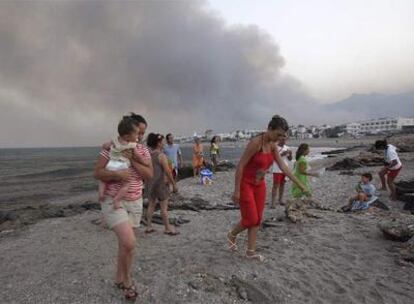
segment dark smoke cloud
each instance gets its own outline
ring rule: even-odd
[[[189,134],[209,128],[219,131],[240,128],[263,128],[274,113],[282,114],[291,122],[310,122],[313,101],[306,93],[299,82],[283,73],[284,60],[277,45],[267,33],[254,26],[228,26],[222,18],[209,10],[206,3],[197,1],[117,2],[88,1],[46,2],[1,1],[0,9],[0,146],[67,145],[95,145],[114,134],[117,122],[122,114],[132,111],[143,114],[149,122],[152,130]]]

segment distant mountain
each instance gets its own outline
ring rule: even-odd
[[[348,121],[352,116],[353,120],[368,119],[382,117],[393,117],[397,116],[406,117],[414,117],[414,92],[409,92],[407,93],[392,95],[387,95],[374,93],[370,94],[354,94],[344,100],[323,106],[323,110],[324,110],[336,117],[340,117]]]

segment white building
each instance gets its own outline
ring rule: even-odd
[[[403,126],[407,126],[414,125],[414,118],[405,118],[400,117],[396,118],[381,118],[364,121],[360,122],[360,133],[371,133],[386,132],[390,132],[401,131]]]
[[[361,132],[361,123],[360,123],[352,122],[354,123],[350,123],[346,124],[345,129],[346,133],[350,134],[354,136],[356,136],[360,134]]]

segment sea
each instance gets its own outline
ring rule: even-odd
[[[12,209],[22,206],[56,203],[64,201],[74,202],[88,198],[97,198],[97,182],[93,177],[93,168],[100,151],[100,147],[70,147],[68,148],[34,148],[0,149],[0,209]],[[221,159],[237,163],[246,144],[241,142],[224,143],[220,146],[221,152]],[[333,148],[311,148],[310,160],[325,158],[320,152],[334,150]],[[191,162],[192,150],[190,145],[182,145],[181,149],[185,162]]]

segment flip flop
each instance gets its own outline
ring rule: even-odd
[[[119,290],[124,290],[125,288],[124,283],[122,282],[115,282],[114,284],[116,288],[121,289]]]
[[[171,236],[175,236],[181,233],[177,231],[165,231],[164,234]]]
[[[265,260],[264,256],[261,255],[256,253],[254,250],[246,250],[246,252],[245,257],[252,260],[256,260],[262,263],[262,262],[266,261]]]
[[[147,229],[144,231],[146,234],[150,234],[151,233],[156,232],[156,230],[152,228],[151,229]]]
[[[233,251],[237,251],[238,248],[236,242],[231,240],[229,236],[234,237],[231,233],[231,231],[229,231],[227,235],[227,239],[229,248],[229,250]]]
[[[125,286],[123,290],[125,295],[125,299],[128,301],[135,301],[138,295],[138,293],[134,284],[130,284],[132,285],[128,287]]]

